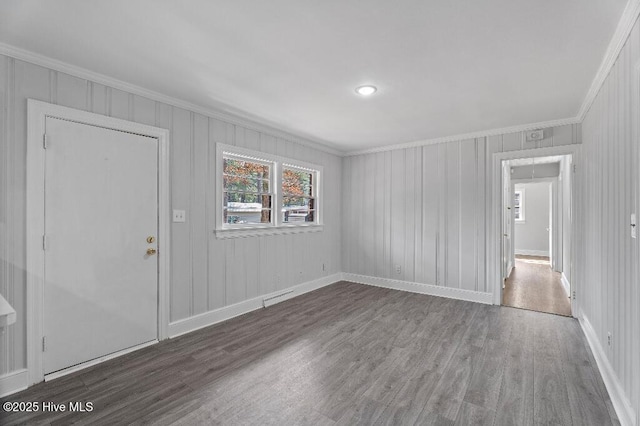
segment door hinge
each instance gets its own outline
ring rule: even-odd
[[[577,164],[573,164],[573,173],[576,173],[577,171]]]
[[[47,149],[48,145],[48,138],[47,134],[43,134],[43,149]]]
[[[574,291],[572,292],[573,300],[576,300],[576,291]]]
[[[42,240],[42,248],[45,252],[47,249],[47,236],[45,235],[43,235]]]
[[[46,336],[43,336],[42,339],[42,351],[45,352],[46,350]]]

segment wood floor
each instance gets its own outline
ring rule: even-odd
[[[2,414],[1,425],[28,423],[77,424],[263,424],[293,425],[420,424],[527,425],[531,424],[592,425],[619,424],[587,343],[575,319],[510,308],[478,304],[342,282],[193,333],[158,344],[5,398],[10,401],[92,402],[95,408],[89,413]]]
[[[571,316],[571,306],[570,301],[561,283],[561,274],[552,270],[548,257],[517,255],[515,261],[515,267],[506,282],[503,292],[503,305],[513,307],[567,316]]]

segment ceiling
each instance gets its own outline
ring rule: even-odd
[[[494,129],[575,117],[597,71],[627,0],[490,0],[465,2],[446,0],[359,1],[321,0],[191,0],[187,2],[163,0],[121,0],[99,1],[75,0],[3,0],[0,4],[0,42],[207,108],[230,112],[347,152]],[[379,92],[366,99],[355,94],[354,88],[367,83],[376,85]]]

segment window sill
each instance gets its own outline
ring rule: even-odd
[[[303,233],[317,232],[321,232],[324,226],[321,224],[311,224],[309,225],[284,225],[277,227],[238,228],[216,229],[214,232],[217,239],[241,238],[271,235],[279,235]]]

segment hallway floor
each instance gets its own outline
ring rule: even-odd
[[[503,292],[503,305],[518,308],[567,316],[571,316],[571,305],[561,282],[561,274],[552,270],[548,257],[530,256],[517,255],[515,263],[515,267],[506,282]]]

